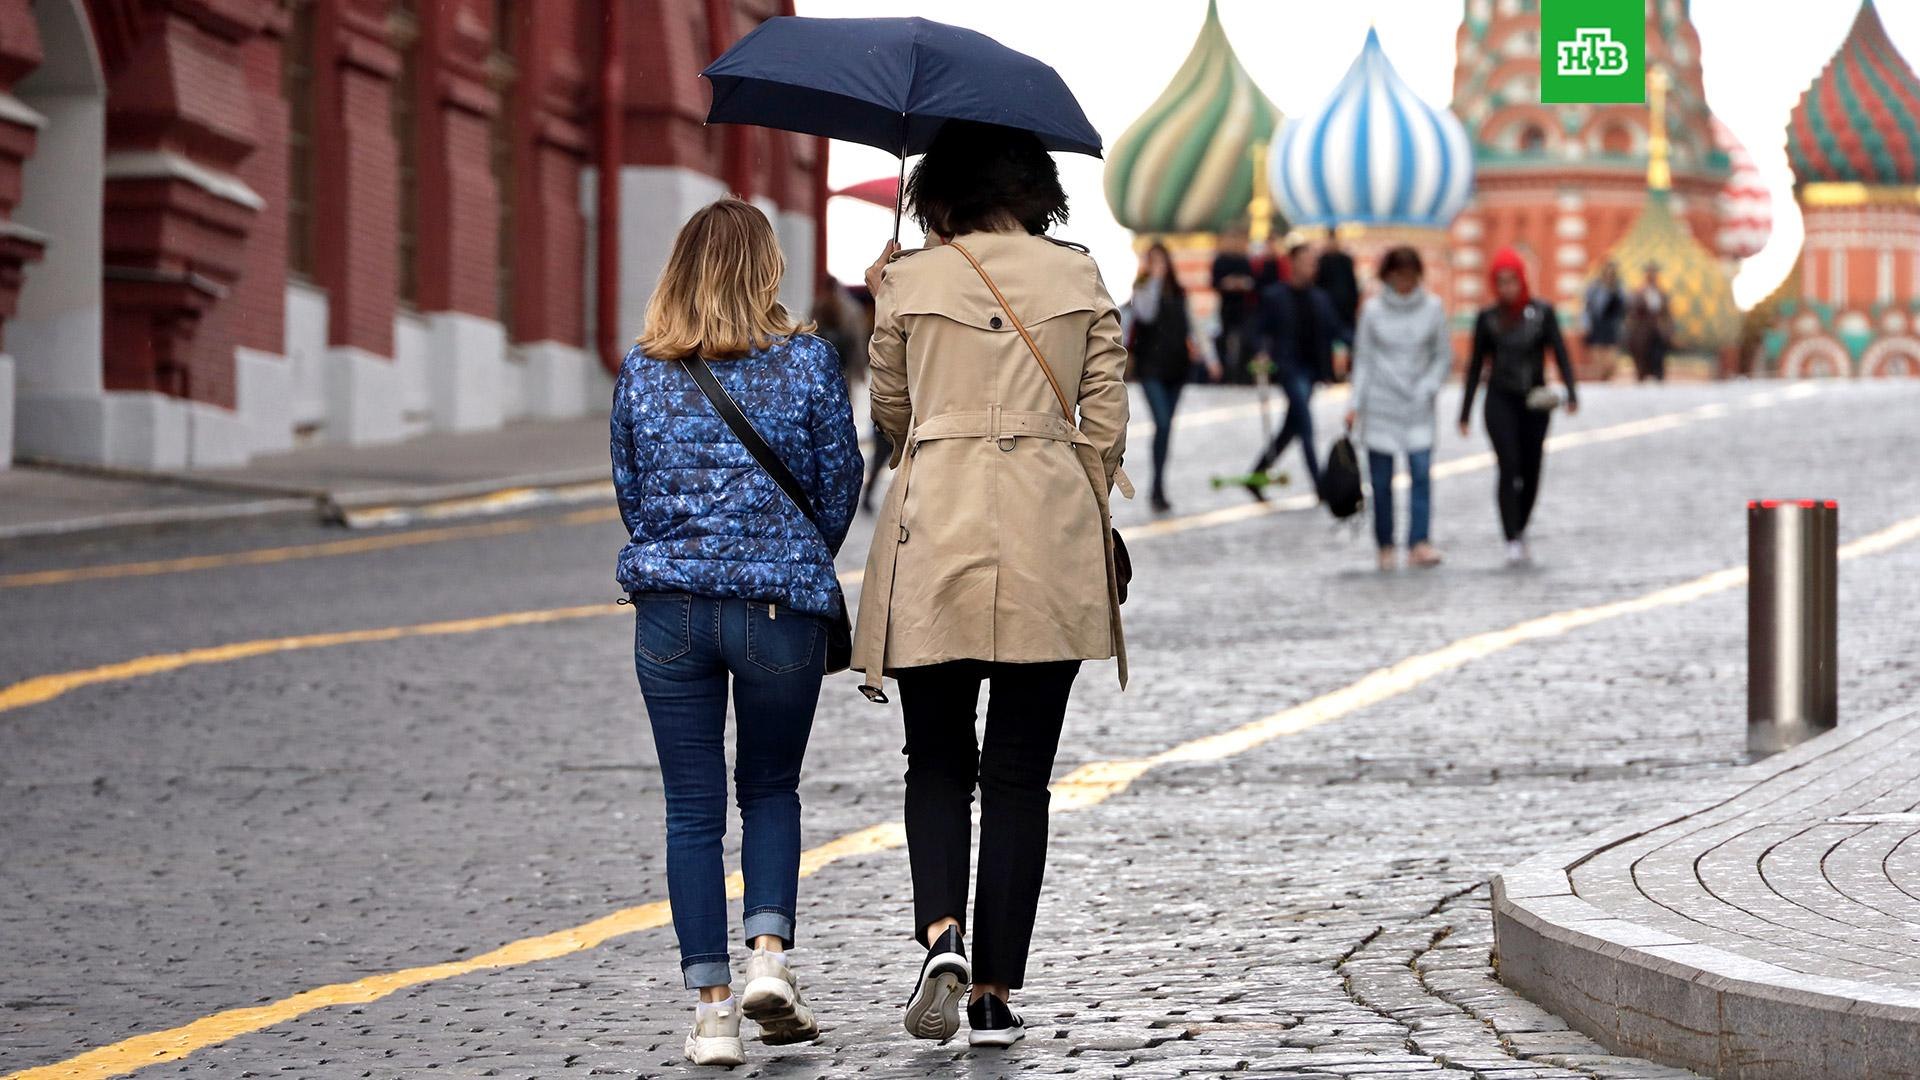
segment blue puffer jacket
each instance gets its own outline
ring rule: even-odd
[[[617,382],[611,417],[612,470],[619,506],[631,539],[619,555],[616,578],[627,592],[681,592],[775,603],[803,612],[825,615],[833,612],[836,582],[833,560],[852,522],[864,472],[845,382],[834,349],[818,337],[799,334],[738,360],[710,362],[716,376],[813,499],[821,524],[817,530],[751,457],[680,365],[647,358],[637,346],[627,355]]]

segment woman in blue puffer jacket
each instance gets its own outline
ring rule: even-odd
[[[785,264],[768,220],[751,204],[726,198],[701,210],[681,230],[647,312],[645,332],[622,364],[610,417],[613,478],[629,541],[620,553],[616,576],[636,607],[635,663],[656,744],[667,806],[667,882],[686,986],[701,995],[685,1054],[697,1064],[741,1065],[740,1015],[756,1020],[766,1043],[810,1041],[818,1030],[785,955],[794,935],[800,840],[798,778],[826,663],[827,618],[836,614],[839,596],[833,560],[853,518],[864,472],[844,381],[834,349],[792,318],[776,299]],[[742,823],[745,935],[751,950],[741,999],[732,997],[722,850],[726,821],[725,721],[731,676],[737,732],[735,780]],[[677,360],[708,359],[719,382],[806,491],[820,525],[816,526],[756,462]]]

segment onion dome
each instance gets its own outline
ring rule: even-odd
[[[1202,28],[1185,62],[1155,103],[1113,144],[1105,174],[1106,198],[1118,222],[1138,233],[1215,233],[1245,219],[1253,199],[1255,175],[1252,148],[1270,140],[1281,116],[1277,107],[1254,85],[1228,41],[1211,1]]]
[[[1723,257],[1734,259],[1748,258],[1759,252],[1767,242],[1772,226],[1772,195],[1751,155],[1740,141],[1722,122],[1715,118],[1712,123],[1715,146],[1728,155],[1731,172],[1718,197],[1720,223],[1715,246]]]
[[[1686,224],[1674,216],[1670,204],[1670,174],[1665,113],[1667,80],[1657,68],[1650,78],[1649,192],[1645,207],[1628,232],[1603,258],[1617,262],[1624,287],[1631,291],[1643,285],[1647,264],[1658,265],[1661,285],[1668,297],[1674,326],[1674,348],[1679,351],[1712,353],[1735,341],[1740,331],[1740,316],[1732,294],[1730,281],[1719,259],[1696,241]]]
[[[1363,49],[1331,96],[1309,113],[1288,124],[1270,159],[1270,183],[1287,215],[1296,224],[1330,225],[1352,223],[1443,228],[1465,207],[1472,192],[1473,154],[1465,129],[1449,111],[1428,105],[1404,83],[1384,54],[1376,32],[1370,29]]]
[[[1920,164],[1916,160],[1920,145],[1920,79],[1893,46],[1871,0],[1862,5],[1845,40],[1793,109],[1787,131],[1788,156],[1798,182],[1843,182],[1900,186],[1920,184]]]

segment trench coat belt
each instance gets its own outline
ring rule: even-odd
[[[1120,683],[1125,688],[1128,668],[1114,582],[1113,545],[1104,471],[1091,442],[1077,427],[1053,412],[1007,412],[995,404],[985,411],[947,413],[916,422],[895,452],[900,472],[888,491],[888,501],[882,517],[900,525],[901,533],[893,542],[878,544],[877,579],[863,584],[862,610],[865,614],[868,589],[878,590],[882,625],[862,639],[863,647],[854,658],[854,666],[866,674],[862,685],[878,692],[884,684],[886,642],[898,548],[907,539],[901,518],[910,484],[915,449],[921,442],[962,438],[982,438],[996,442],[1006,449],[1017,438],[1043,438],[1071,445],[1076,451],[1092,485],[1106,537],[1106,549],[1112,629]],[[1133,487],[1123,471],[1117,471],[1114,481],[1130,499]]]
[[[1005,411],[993,405],[987,411],[950,413],[930,418],[917,424],[908,435],[909,448],[920,442],[959,438],[981,438],[1001,443],[1018,438],[1040,438],[1069,443],[1088,443],[1086,437],[1076,428],[1054,413]]]

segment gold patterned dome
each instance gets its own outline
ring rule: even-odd
[[[1258,88],[1240,63],[1220,23],[1215,3],[1210,0],[1206,16],[1192,50],[1164,92],[1111,147],[1105,175],[1106,198],[1118,222],[1138,233],[1216,233],[1246,219],[1263,172],[1252,159],[1255,148],[1270,142],[1282,114]]]
[[[1649,148],[1649,195],[1644,209],[1627,234],[1603,257],[1618,264],[1624,286],[1630,290],[1643,285],[1647,263],[1658,264],[1661,283],[1669,298],[1674,326],[1674,348],[1679,351],[1713,353],[1734,342],[1739,334],[1740,316],[1728,277],[1719,259],[1695,240],[1689,228],[1672,214],[1665,117],[1665,73],[1656,70],[1649,78],[1651,118]]]

